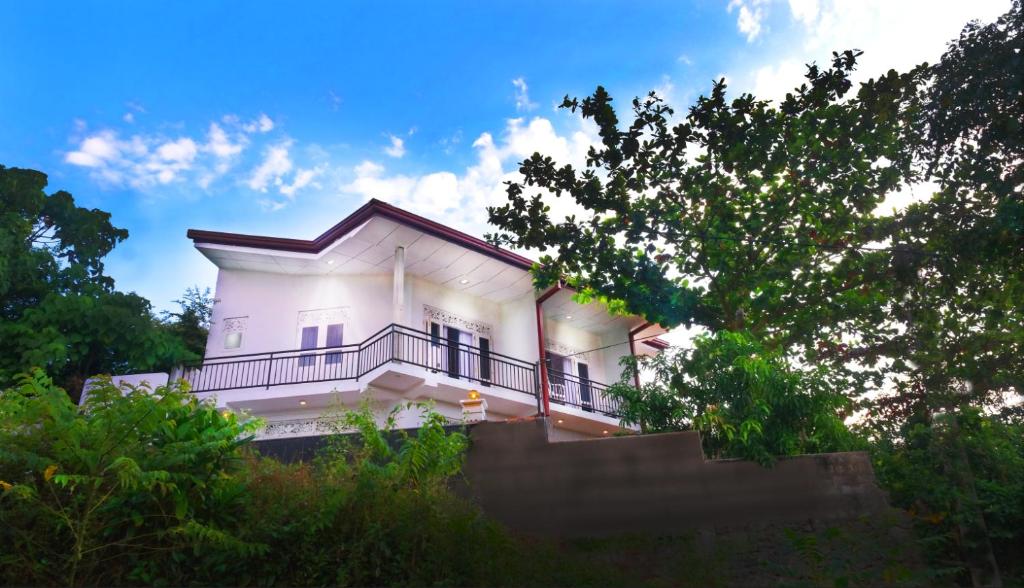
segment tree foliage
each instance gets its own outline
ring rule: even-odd
[[[497,243],[545,251],[534,276],[541,287],[563,278],[578,289],[623,302],[626,309],[665,326],[698,325],[711,330],[746,330],[770,341],[806,340],[813,324],[850,302],[869,305],[873,293],[850,289],[846,267],[861,254],[858,248],[874,239],[873,209],[912,172],[904,138],[913,119],[907,98],[915,93],[923,73],[919,68],[903,75],[892,71],[852,92],[851,76],[858,52],[835,54],[831,69],[808,66],[807,81],[777,105],[745,93],[729,100],[724,80],[715,83],[709,97],[701,96],[682,121],[673,125],[672,110],[654,94],[633,101],[631,122],[621,126],[610,95],[601,87],[583,101],[566,97],[563,106],[596,123],[603,145],[590,149],[585,170],[557,166],[551,158],[536,153],[521,164],[522,181],[509,183],[507,205],[489,208],[489,219],[500,231],[490,237]],[[568,198],[584,212],[560,222],[550,216],[549,198]]]
[[[335,438],[314,462],[284,464],[246,450],[258,422],[220,411],[178,386],[116,389],[107,379],[91,389],[81,408],[38,371],[20,379],[17,386],[0,393],[0,585],[67,586],[150,585],[332,586],[439,585],[466,586],[629,585],[610,564],[583,562],[564,556],[551,544],[516,539],[449,488],[456,482],[468,442],[463,432],[445,429],[445,420],[428,405],[404,405],[397,410],[418,410],[425,426],[414,435],[395,431],[397,411],[379,425],[368,405],[333,415],[344,438]]]
[[[39,366],[76,397],[86,378],[99,373],[126,373],[170,368],[174,363],[194,357],[188,350],[195,349],[198,329],[190,327],[191,314],[183,314],[182,321],[171,321],[166,328],[154,317],[149,301],[135,293],[117,292],[112,279],[104,274],[103,259],[116,244],[127,238],[127,231],[111,225],[109,212],[79,207],[68,192],[45,193],[47,177],[39,171],[0,167],[0,330],[0,386],[14,383],[17,374]]]
[[[107,380],[91,388],[82,406],[76,404],[39,371],[21,377],[17,386],[0,392],[0,545],[0,582],[6,585],[91,585],[153,582],[161,560],[148,557],[157,553],[172,558],[184,547],[215,545],[236,554],[259,553],[259,546],[238,541],[222,529],[231,521],[224,512],[241,490],[238,479],[230,476],[241,464],[241,448],[256,425],[199,402],[179,386],[118,389]]]
[[[622,382],[629,381],[633,372],[641,368],[653,376],[638,389],[627,383],[621,383],[611,388],[611,393],[620,398],[624,423],[639,426],[644,433],[692,429],[700,432],[705,455],[710,458],[744,458],[768,465],[778,456],[849,450],[858,445],[842,420],[851,406],[850,400],[831,387],[822,370],[802,370],[791,367],[779,351],[770,351],[746,333],[723,331],[713,336],[698,336],[692,349],[671,351],[631,363]]]
[[[208,287],[201,291],[197,285],[186,289],[182,298],[175,301],[179,308],[178,312],[164,312],[162,317],[164,322],[165,329],[180,340],[188,351],[199,358],[205,355],[207,341],[214,300]]]
[[[1024,571],[1024,539],[1019,531],[1024,525],[1024,426],[1019,420],[1011,421],[987,415],[975,408],[968,407],[960,411],[931,414],[923,411],[895,425],[882,419],[870,419],[862,425],[863,432],[873,439],[872,447],[875,470],[894,505],[909,513],[923,538],[937,574],[966,582],[963,556],[985,546],[974,543],[977,539],[961,531],[983,519],[987,538],[1009,584]],[[951,482],[968,472],[972,483],[968,486]]]

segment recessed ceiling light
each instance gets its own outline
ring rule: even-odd
[[[460,279],[459,282],[460,284],[464,285],[469,283],[469,280],[467,279]]]
[[[330,265],[334,264],[335,260],[331,259],[328,259],[326,263],[329,265]]]
[[[308,403],[304,400],[300,400],[299,402],[300,406],[304,406]]]
[[[564,420],[562,419],[558,419],[557,422],[559,424],[563,424]]]
[[[566,320],[572,320],[572,315],[566,315]]]

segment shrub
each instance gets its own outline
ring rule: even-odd
[[[242,464],[242,446],[256,425],[199,402],[178,385],[150,389],[146,387],[118,389],[108,379],[93,387],[82,407],[72,403],[67,395],[39,371],[21,378],[17,387],[0,392],[0,545],[0,583],[7,585],[83,585],[167,582],[180,583],[187,570],[175,569],[173,554],[187,547],[213,545],[245,555],[260,550],[260,546],[235,540],[227,529],[231,522],[226,516],[245,489],[234,474]]]
[[[843,414],[851,405],[846,398],[831,388],[822,371],[796,368],[788,363],[781,352],[769,349],[748,333],[721,331],[711,336],[705,335],[697,338],[693,349],[665,353],[642,359],[638,364],[627,358],[623,382],[612,387],[609,391],[620,399],[624,423],[639,426],[644,433],[693,429],[700,432],[705,454],[710,458],[744,458],[768,465],[776,456],[849,450],[857,446],[857,441],[843,423]],[[637,389],[628,382],[637,369],[649,369],[654,379]]]

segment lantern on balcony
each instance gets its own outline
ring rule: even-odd
[[[463,419],[465,423],[474,423],[486,421],[486,414],[487,404],[486,399],[482,398],[480,394],[477,390],[470,390],[466,399],[459,400],[463,411]]]

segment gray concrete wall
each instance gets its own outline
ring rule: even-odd
[[[698,433],[689,432],[550,443],[546,421],[540,419],[505,423],[482,423],[471,428],[472,443],[465,468],[469,495],[490,515],[521,532],[552,536],[604,536],[624,533],[673,534],[703,528],[732,528],[783,523],[848,520],[889,512],[886,497],[877,485],[868,456],[862,452],[811,455],[781,459],[771,468],[739,460],[704,460]]]

